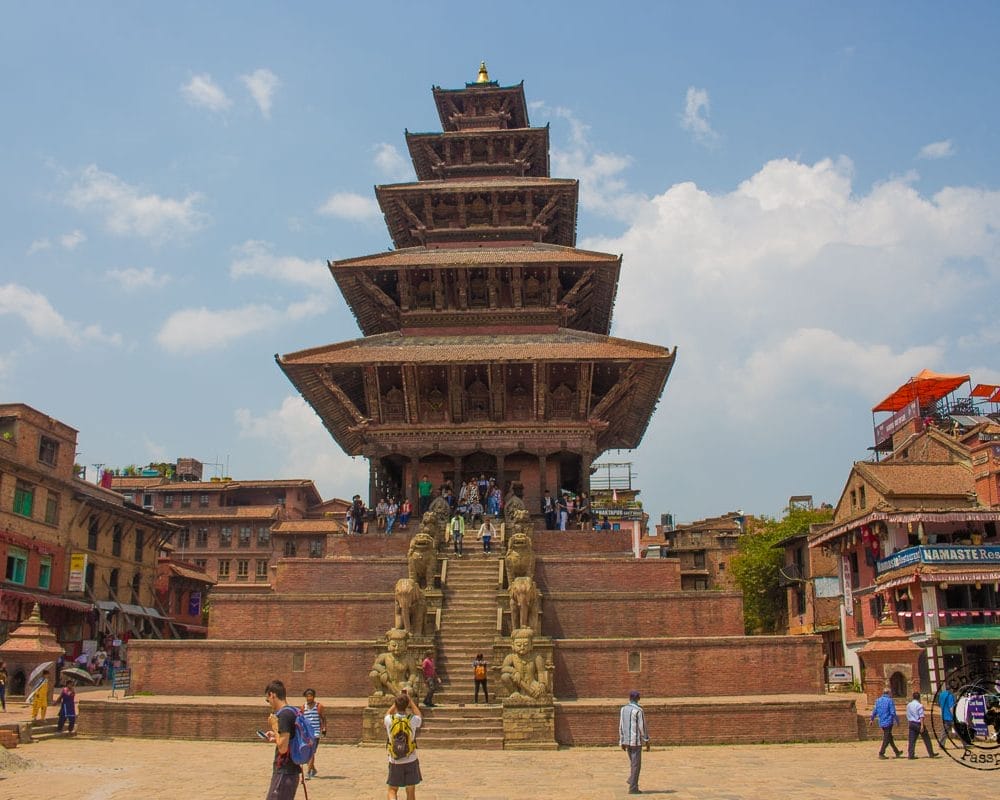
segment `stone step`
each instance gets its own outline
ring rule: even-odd
[[[430,738],[425,741],[418,736],[419,747],[427,749],[470,750],[503,750],[503,738],[502,734],[496,736],[468,737],[458,734],[449,737],[435,738]]]

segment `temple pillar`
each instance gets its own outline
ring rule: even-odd
[[[546,456],[543,454],[538,456],[539,470],[539,498],[542,498],[547,488],[547,478],[546,474],[547,470],[547,461]]]
[[[409,468],[410,474],[409,487],[407,496],[415,510],[414,516],[420,516],[416,513],[419,508],[419,483],[420,477],[419,472],[420,460],[418,455],[409,456]]]
[[[369,457],[369,474],[368,507],[372,508],[376,505],[377,501],[376,495],[378,482],[377,477],[377,471],[379,468],[379,460],[374,454]]]
[[[506,496],[506,492],[507,488],[504,483],[504,461],[505,457],[503,453],[499,453],[495,455],[496,465],[496,476],[497,484],[502,492],[502,496]]]
[[[462,457],[456,454],[453,458],[454,467],[453,488],[456,500],[460,491],[462,482]]]
[[[580,484],[577,488],[577,492],[586,491],[590,495],[590,473],[592,462],[592,455],[588,453],[582,453],[580,457]]]

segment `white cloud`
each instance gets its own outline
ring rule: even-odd
[[[52,245],[50,240],[47,238],[40,238],[42,239],[37,239],[32,242],[27,251],[27,255],[32,255],[39,252],[51,249]]]
[[[375,145],[374,163],[379,172],[389,180],[397,181],[412,180],[414,176],[411,163],[406,159],[394,145],[382,142]]]
[[[129,267],[122,269],[113,269],[105,272],[106,279],[117,284],[126,291],[136,291],[142,289],[160,289],[170,281],[170,276],[165,274],[159,274],[151,267],[139,268]]]
[[[330,195],[324,203],[317,209],[317,213],[326,216],[357,222],[368,222],[378,220],[382,214],[374,198],[350,192],[337,192]]]
[[[157,341],[164,350],[174,354],[185,354],[219,350],[246,336],[266,330],[274,330],[287,321],[296,321],[323,313],[327,310],[329,303],[325,298],[314,297],[305,301],[289,304],[284,310],[265,304],[251,304],[240,308],[212,310],[204,307],[180,310],[171,314],[162,326],[156,337]]]
[[[917,157],[921,159],[934,160],[948,158],[954,155],[955,151],[952,142],[949,138],[948,140],[939,141],[930,143],[921,148]]]
[[[707,90],[689,87],[686,93],[684,110],[681,116],[681,127],[692,133],[700,143],[709,144],[719,139],[718,135],[712,128],[709,120],[710,102]]]
[[[44,295],[17,284],[10,283],[0,286],[0,316],[9,315],[21,319],[32,333],[40,339],[61,340],[73,346],[77,346],[85,342],[99,342],[119,346],[122,342],[120,334],[108,334],[97,324],[81,325],[66,320],[52,305]]]
[[[352,458],[343,453],[330,436],[313,410],[300,396],[287,396],[279,407],[257,415],[247,408],[236,409],[235,419],[242,438],[257,440],[269,446],[279,461],[272,465],[275,476],[292,478],[312,478],[324,499],[328,500],[334,497],[349,498],[356,493],[365,493],[368,480],[368,462],[362,458]]]
[[[264,118],[269,119],[274,95],[281,83],[280,79],[272,72],[265,68],[260,68],[249,74],[240,76],[242,81],[250,92]]]
[[[72,251],[76,249],[80,244],[84,243],[87,239],[86,235],[81,230],[76,230],[62,235],[59,240],[62,247],[67,250]]]
[[[143,192],[115,175],[101,170],[95,165],[89,165],[80,172],[65,198],[66,203],[77,210],[101,216],[107,229],[117,235],[137,236],[159,241],[198,230],[206,224],[208,217],[196,207],[202,197],[194,192],[179,200]]]
[[[236,257],[230,266],[230,276],[234,278],[249,276],[259,276],[324,290],[332,290],[333,282],[325,262],[321,260],[307,260],[292,256],[276,256],[268,242],[249,240],[236,248]]]
[[[221,87],[214,82],[208,73],[196,75],[186,84],[180,87],[181,95],[190,105],[207,109],[214,112],[221,112],[226,110],[233,104]]]

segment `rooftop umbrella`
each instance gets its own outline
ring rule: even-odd
[[[77,679],[86,681],[89,683],[94,683],[96,679],[92,674],[83,669],[76,667],[68,667],[61,670],[60,674],[62,678],[71,677]]]

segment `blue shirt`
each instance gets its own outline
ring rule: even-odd
[[[895,704],[891,696],[887,694],[882,694],[876,701],[873,708],[870,719],[878,718],[879,726],[883,728],[892,726],[897,723],[898,719]]]
[[[914,699],[908,704],[906,710],[907,721],[910,723],[914,723],[918,724],[922,722],[925,716],[925,710],[920,700],[918,699]]]
[[[954,722],[954,711],[956,704],[956,699],[953,693],[947,688],[943,688],[940,692],[938,698],[939,705],[941,709],[942,720],[945,722]]]

